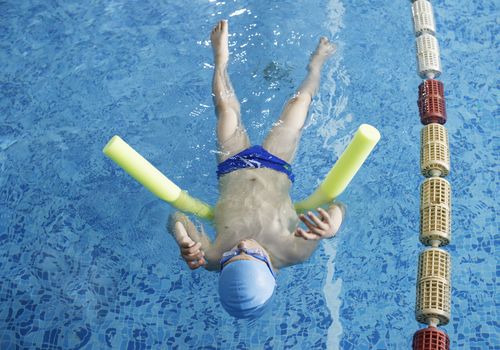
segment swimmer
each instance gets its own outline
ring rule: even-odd
[[[228,21],[221,21],[212,29],[211,36],[215,65],[212,88],[217,119],[219,198],[215,208],[214,224],[217,235],[214,242],[207,236],[202,227],[198,228],[184,215],[178,212],[170,217],[169,228],[180,247],[182,257],[192,271],[202,266],[208,270],[219,271],[219,293],[222,306],[233,316],[240,318],[253,318],[262,314],[272,298],[276,285],[275,276],[278,269],[303,262],[309,258],[316,248],[320,240],[333,237],[339,229],[344,215],[344,206],[337,202],[325,209],[317,207],[317,213],[309,212],[297,215],[289,194],[294,179],[290,165],[294,158],[310,104],[319,87],[321,70],[325,62],[336,50],[336,46],[323,36],[310,59],[306,77],[292,98],[287,102],[281,115],[261,146],[251,146],[240,116],[240,106],[228,75],[227,68],[229,59],[228,38]]]

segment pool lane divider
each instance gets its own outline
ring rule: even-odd
[[[179,210],[190,213],[207,220],[214,220],[214,208],[205,202],[191,196],[172,181],[136,151],[122,139],[116,135],[107,143],[102,152],[111,159],[136,180],[158,197]],[[356,132],[352,140],[316,190],[306,199],[294,204],[296,211],[300,212],[316,208],[331,202],[343,192],[365,161],[380,139],[380,133],[375,127],[362,123]]]
[[[412,0],[412,13],[417,52],[418,74],[423,80],[418,89],[418,98],[417,103],[422,127],[420,138],[421,143],[420,158],[421,173],[425,178],[420,187],[420,242],[428,247],[419,254],[416,291],[415,317],[417,321],[428,326],[417,331],[413,337],[413,350],[450,350],[450,340],[447,334],[437,327],[448,325],[451,315],[451,255],[441,247],[448,245],[451,240],[451,185],[445,178],[450,173],[450,158],[448,132],[444,125],[447,120],[443,83],[436,79],[442,74],[439,49],[432,5],[429,0]]]

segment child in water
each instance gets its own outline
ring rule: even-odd
[[[280,268],[303,262],[311,256],[321,239],[334,237],[340,226],[345,212],[341,203],[334,203],[326,209],[318,208],[317,212],[297,215],[289,194],[294,177],[290,165],[294,158],[310,104],[319,87],[321,69],[328,58],[335,52],[336,46],[323,36],[310,59],[306,77],[295,94],[287,103],[280,117],[261,146],[251,146],[240,116],[240,106],[228,76],[227,67],[229,58],[228,39],[228,21],[221,21],[212,29],[211,36],[215,65],[212,87],[217,118],[218,158],[218,171],[220,196],[215,209],[214,223],[217,236],[212,242],[203,230],[199,231],[185,215],[176,212],[170,219],[170,229],[180,247],[182,257],[192,270],[202,266],[209,270],[220,270],[219,293],[222,306],[232,315],[239,318],[253,318],[263,313],[272,297],[276,285],[275,274]],[[301,221],[308,229],[298,226]]]

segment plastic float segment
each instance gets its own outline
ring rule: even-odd
[[[429,327],[421,329],[416,332],[413,337],[412,348],[414,350],[450,350],[450,340],[448,336],[444,331],[440,330],[434,326],[429,326]]]

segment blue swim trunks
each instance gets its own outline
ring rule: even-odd
[[[270,153],[261,146],[257,145],[248,148],[241,152],[227,159],[218,165],[217,176],[219,178],[224,175],[240,169],[251,168],[269,168],[286,174],[292,183],[294,182],[294,177],[291,165]]]

